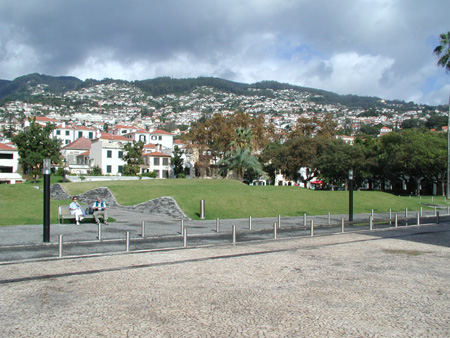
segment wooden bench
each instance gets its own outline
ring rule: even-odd
[[[63,224],[65,219],[71,219],[75,220],[75,215],[72,215],[70,212],[69,205],[62,205],[58,207],[58,222],[59,224]],[[86,216],[84,216],[84,219],[90,219],[94,220],[94,215],[92,214],[86,214]]]

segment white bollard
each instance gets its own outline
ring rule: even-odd
[[[273,226],[274,226],[274,238],[276,241],[277,237],[277,223],[275,222]]]
[[[187,246],[187,230],[185,227],[183,230],[183,245],[185,249]]]
[[[341,232],[344,233],[345,231],[345,220],[343,217],[341,220]]]
[[[331,224],[331,212],[328,212],[328,226],[332,225]]]
[[[220,220],[218,217],[216,220],[216,233],[219,233],[220,231]]]
[[[371,215],[369,218],[369,230],[372,231],[373,229],[373,218]]]
[[[314,221],[312,218],[310,228],[310,236],[314,236]]]
[[[252,230],[252,218],[253,217],[249,216],[249,230]]]
[[[305,212],[303,218],[303,223],[306,228],[307,225],[307,215]]]
[[[130,250],[130,234],[128,230],[126,233],[126,252],[129,252]]]
[[[59,253],[58,257],[61,258],[63,257],[63,235],[59,235]]]
[[[141,237],[144,238],[145,236],[145,221],[142,221],[141,226]]]
[[[234,246],[236,243],[236,225],[232,225],[232,240]]]
[[[100,221],[98,224],[98,240],[101,241],[102,241],[102,227]]]
[[[281,215],[278,215],[278,228],[281,228]]]

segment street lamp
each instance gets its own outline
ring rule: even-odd
[[[349,171],[349,220],[350,222],[353,221],[353,171],[351,168]]]
[[[43,242],[50,242],[50,179],[51,163],[51,159],[47,158],[43,160],[43,168],[42,172],[44,179],[44,208],[43,229]]]

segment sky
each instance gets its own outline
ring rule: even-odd
[[[179,78],[210,76],[246,83],[268,80],[327,90],[340,94],[351,94],[409,101],[433,105],[448,104],[450,89],[450,75],[438,65],[433,50],[439,43],[439,35],[450,31],[450,0],[442,0],[38,0],[1,0],[0,5],[0,79],[9,80],[32,72],[55,76],[74,76],[79,78],[141,80],[164,76]]]

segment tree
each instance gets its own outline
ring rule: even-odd
[[[123,160],[127,162],[123,169],[123,174],[126,176],[134,176],[138,174],[140,170],[139,169],[139,165],[144,163],[142,156],[144,144],[142,141],[133,141],[133,143],[128,143],[124,145],[124,151]]]
[[[438,65],[444,68],[446,72],[450,73],[450,30],[449,32],[441,34],[440,37],[440,41],[438,46],[434,48],[434,53],[438,58]]]
[[[59,151],[61,146],[61,140],[51,137],[51,133],[56,127],[52,124],[48,124],[43,127],[36,123],[36,117],[32,118],[34,119],[28,118],[30,125],[11,139],[17,146],[20,158],[18,162],[22,165],[23,172],[27,174],[33,173],[35,183],[42,167],[44,158],[50,158],[53,163],[58,164],[62,161],[61,160]]]
[[[184,151],[182,150],[177,146],[174,147],[173,155],[171,161],[172,165],[173,164],[174,169],[174,174],[177,178],[179,174],[183,174],[184,172],[184,167],[183,165],[184,161],[182,157],[182,156],[184,153]]]
[[[234,151],[227,152],[227,156],[218,162],[218,166],[222,166],[221,173],[224,174],[228,171],[231,170],[235,171],[238,180],[243,180],[245,172],[250,170],[255,172],[260,175],[263,173],[262,167],[261,163],[257,159],[257,158],[251,155],[250,150],[237,147]]]
[[[440,35],[440,44],[434,49],[434,53],[438,58],[438,65],[443,67],[448,74],[450,74],[450,31]],[[447,162],[446,181],[447,179],[446,188],[446,192],[447,198],[450,198],[450,95],[449,98],[449,108],[447,124]]]

